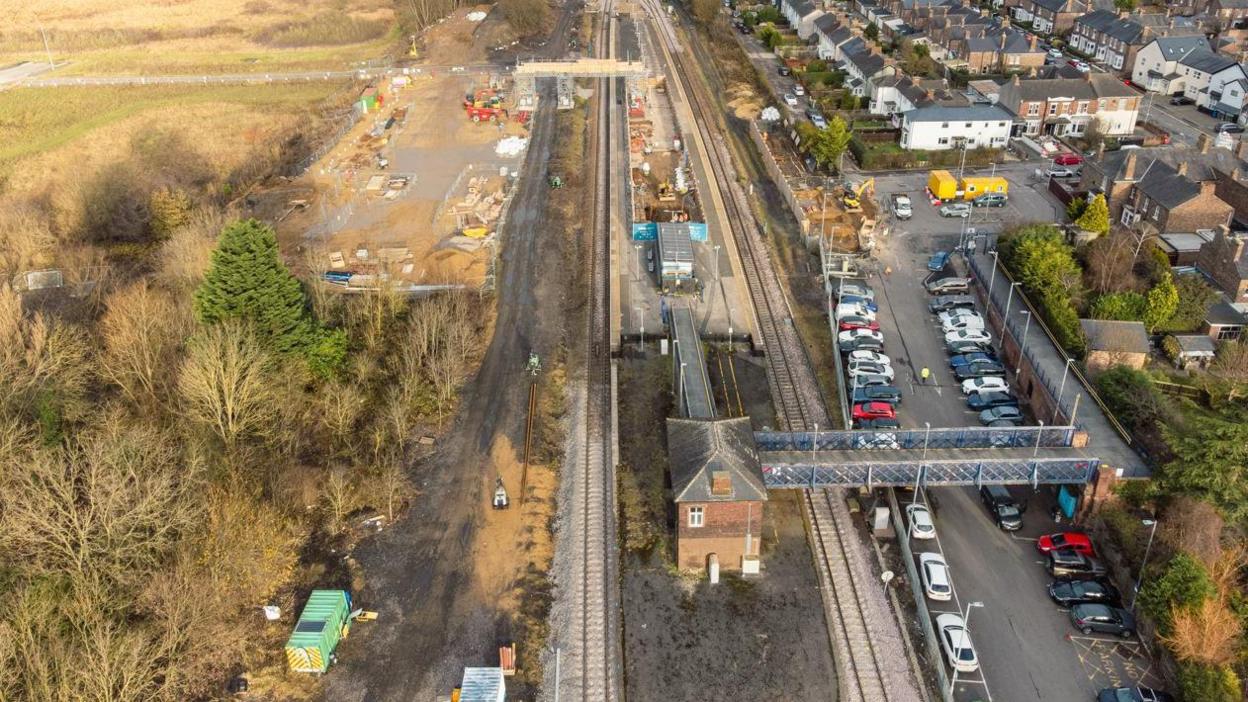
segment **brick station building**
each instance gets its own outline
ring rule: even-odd
[[[716,556],[721,570],[757,572],[765,502],[767,496],[749,417],[714,420],[668,418],[667,425],[669,460],[676,513],[677,565],[683,569],[707,569],[712,553]]]

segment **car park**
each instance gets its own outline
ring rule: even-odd
[[[891,385],[876,385],[856,388],[853,392],[852,403],[863,403],[875,401],[886,402],[894,405],[900,403],[901,399],[901,393],[899,389]]]
[[[978,669],[978,660],[971,640],[962,617],[958,614],[947,613],[936,616],[936,621],[941,648],[945,655],[949,666],[959,672],[971,673]]]
[[[878,321],[858,315],[845,315],[838,320],[838,330],[843,331],[861,328],[878,331],[880,327]]]
[[[1083,160],[1082,156],[1076,153],[1063,153],[1054,158],[1054,164],[1058,166],[1078,166],[1082,164]]]
[[[954,309],[971,308],[975,307],[975,298],[970,295],[941,295],[929,301],[928,305],[930,310],[937,313]]]
[[[974,411],[981,411],[986,409],[1004,406],[1017,406],[1019,402],[1018,398],[1009,392],[997,391],[986,391],[972,394],[967,399],[967,404],[970,409]]]
[[[950,582],[948,565],[939,553],[923,552],[918,554],[922,582],[926,595],[930,599],[938,601],[949,601],[952,597],[952,587]]]
[[[1099,560],[1076,552],[1059,550],[1049,552],[1046,567],[1051,576],[1061,579],[1074,579],[1099,578],[1106,575],[1107,569]]]
[[[930,293],[936,294],[957,293],[966,293],[969,289],[969,280],[965,278],[955,277],[946,277],[925,282],[925,289]]]
[[[863,361],[857,361],[849,363],[846,372],[851,379],[856,376],[882,376],[887,378],[891,381],[894,376],[894,372],[891,366],[871,363]]]
[[[1178,95],[1170,99],[1169,104],[1173,106],[1182,106],[1195,104],[1195,99],[1187,97],[1183,95]]]
[[[1175,698],[1166,692],[1147,687],[1140,686],[1138,687],[1119,687],[1102,689],[1098,693],[1097,702],[1175,702]]]
[[[1005,369],[1001,364],[987,361],[983,361],[960,366],[954,369],[954,376],[957,381],[964,381],[970,379],[994,376],[1000,377],[1004,375]]]
[[[906,507],[906,512],[910,528],[911,537],[922,540],[934,539],[936,534],[930,511],[924,504],[911,504]]]
[[[969,353],[981,353],[991,351],[989,344],[985,342],[959,341],[953,342],[946,342],[946,349],[951,354],[957,355]]]
[[[951,252],[945,251],[934,253],[929,259],[928,264],[928,270],[938,272],[942,270],[947,266]]]
[[[892,404],[884,402],[869,402],[853,405],[852,415],[854,419],[895,418],[895,409]]]
[[[953,202],[941,206],[938,211],[942,217],[957,217],[964,218],[969,217],[971,210],[971,204],[964,202]]]
[[[1136,624],[1134,616],[1127,610],[1102,604],[1080,604],[1072,607],[1069,614],[1072,624],[1084,634],[1101,633],[1117,635],[1123,638],[1130,638],[1136,634]]]
[[[982,377],[967,379],[962,382],[962,390],[964,394],[969,395],[985,391],[1008,391],[1009,387],[1004,378],[999,376],[984,376]]]
[[[1004,531],[1016,531],[1022,527],[1022,510],[1014,500],[1006,487],[999,485],[983,485],[980,489],[981,500],[987,509],[995,524]]]
[[[1008,199],[1006,195],[998,193],[990,193],[973,198],[971,201],[972,207],[1003,207],[1006,203]]]
[[[787,93],[783,95],[783,99],[786,104],[791,107],[795,107],[799,104],[796,96],[791,93]]]
[[[1036,548],[1043,553],[1058,550],[1070,550],[1090,556],[1095,556],[1093,545],[1089,537],[1085,534],[1078,532],[1064,532],[1042,536],[1036,541]]]
[[[1061,607],[1070,607],[1080,604],[1106,604],[1112,606],[1118,606],[1121,602],[1120,594],[1116,588],[1105,582],[1098,580],[1070,580],[1066,581],[1055,581],[1048,586],[1048,591],[1051,599]]]
[[[1046,171],[1046,175],[1056,178],[1069,178],[1079,176],[1079,171],[1070,167],[1060,166],[1053,166]]]
[[[850,353],[847,357],[847,362],[860,361],[865,361],[878,364],[891,366],[891,360],[888,356],[881,353],[870,351],[856,351]]]
[[[946,344],[952,343],[956,341],[968,341],[986,344],[991,343],[991,337],[990,333],[983,329],[963,329],[961,330],[946,332],[945,339]]]
[[[1008,420],[1014,422],[1021,422],[1023,419],[1022,410],[1016,406],[1001,406],[984,410],[980,413],[979,418],[982,424],[992,426],[993,422],[1001,420]]]

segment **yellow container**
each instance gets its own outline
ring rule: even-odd
[[[1008,195],[1008,182],[1004,177],[994,176],[992,177],[968,177],[963,179],[962,185],[963,196],[966,201],[985,194],[994,193]]]
[[[943,200],[954,198],[957,194],[957,181],[947,170],[934,170],[930,172],[928,183],[928,188],[933,196],[938,199]]]

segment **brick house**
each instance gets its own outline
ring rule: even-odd
[[[1023,80],[1016,76],[1001,88],[998,104],[1009,110],[1021,120],[1017,131],[1027,135],[1047,134],[1057,136],[1079,136],[1084,134],[1091,122],[1095,119],[1105,134],[1111,136],[1132,134],[1136,125],[1140,99],[1136,92],[1111,75],[1087,73],[1080,78],[1063,78]]]
[[[1243,338],[1245,330],[1248,326],[1248,314],[1244,310],[1245,304],[1235,305],[1222,300],[1212,306],[1206,315],[1204,322],[1204,331],[1210,338],[1220,341],[1233,341]]]
[[[1137,149],[1104,152],[1103,146],[1095,158],[1085,159],[1081,173],[1081,178],[1078,190],[1082,192],[1100,192],[1105,194],[1111,222],[1122,220],[1122,208],[1129,200],[1130,194],[1139,172],[1143,170],[1138,164]]]
[[[1248,302],[1248,253],[1244,238],[1229,233],[1224,229],[1220,229],[1211,241],[1201,247],[1196,259],[1196,267],[1215,283],[1219,288],[1235,302]]]
[[[1122,224],[1150,234],[1192,232],[1203,229],[1215,229],[1229,225],[1234,209],[1215,195],[1216,183],[1212,181],[1195,182],[1187,177],[1188,164],[1185,160],[1175,168],[1156,158],[1146,169],[1132,188],[1119,220]]]
[[[1069,38],[1070,44],[1077,50],[1092,57],[1097,61],[1103,62],[1116,71],[1130,73],[1134,66],[1135,57],[1139,49],[1152,38],[1152,32],[1140,23],[1106,10],[1097,10],[1076,18]]]
[[[1219,30],[1226,30],[1248,19],[1248,0],[1209,0],[1205,8],[1206,15],[1216,18]]]
[[[1091,371],[1103,371],[1115,366],[1121,365],[1140,370],[1146,363],[1149,351],[1148,335],[1144,323],[1136,321],[1117,321],[1081,319],[1080,325],[1086,339],[1085,365]]]
[[[972,37],[960,42],[959,57],[966,62],[966,69],[972,73],[1002,73],[1016,71],[1025,71],[1043,66],[1046,54],[1037,45],[1037,40],[1034,34],[1030,40],[1025,37],[1023,33],[1011,28],[1003,28],[986,33],[983,37]]]
[[[764,512],[767,496],[749,417],[709,420],[668,418],[667,423],[668,450],[676,517],[677,567],[693,570],[707,568],[711,555],[715,555],[721,570],[757,572]]]
[[[1077,17],[1089,11],[1088,5],[1080,0],[1023,0],[1012,9],[1014,21],[1030,22],[1036,32],[1044,34],[1057,34],[1064,35],[1071,30]]]

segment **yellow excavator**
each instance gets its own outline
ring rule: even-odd
[[[851,186],[847,184],[845,191],[842,197],[842,202],[847,212],[857,212],[861,211],[861,199],[864,193],[874,194],[874,177],[868,179],[856,186]]]

